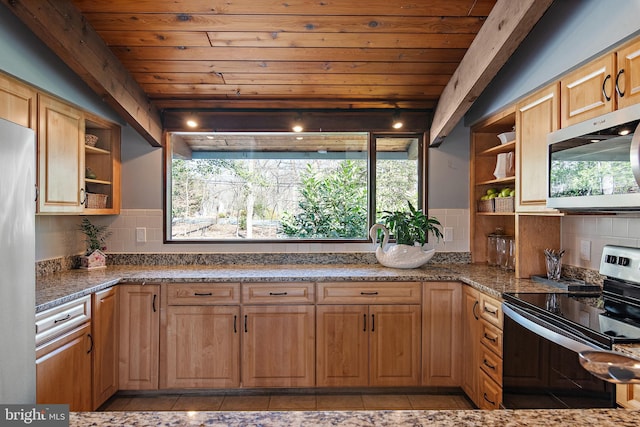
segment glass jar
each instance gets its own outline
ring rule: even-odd
[[[507,269],[514,263],[512,259],[512,252],[515,248],[513,236],[503,235],[497,238],[497,265],[502,268]]]
[[[487,240],[487,246],[486,250],[487,256],[487,264],[491,266],[495,266],[499,265],[498,260],[498,239],[504,234],[504,230],[498,226],[494,232],[488,235]]]

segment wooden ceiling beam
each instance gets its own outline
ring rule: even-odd
[[[236,0],[232,1],[222,0],[174,0],[170,1],[146,0],[113,0],[107,1],[85,0],[73,0],[82,9],[90,9],[95,12],[106,13],[149,13],[158,9],[158,4],[162,2],[162,9],[168,12],[178,13],[224,15],[254,14],[269,15],[324,15],[329,8],[334,15],[361,15],[364,11],[369,15],[388,15],[405,16],[409,14],[416,16],[486,16],[493,5],[493,1],[485,0],[449,0],[442,2],[433,2],[409,0],[394,0],[393,8],[389,8],[389,0],[368,0],[365,8],[358,1],[328,2],[322,2],[314,0],[305,0],[289,2],[284,2],[280,0]]]
[[[146,94],[80,13],[70,0],[19,0],[0,0],[58,56],[96,92],[100,95],[133,127],[153,146],[162,146],[162,126],[159,112],[151,103]]]
[[[434,115],[430,133],[430,142],[432,146],[438,146],[457,124],[515,50],[551,4],[553,0],[498,0],[483,26],[477,35],[442,94]]]

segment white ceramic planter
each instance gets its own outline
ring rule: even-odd
[[[374,224],[370,230],[370,236],[373,242],[377,247],[375,252],[376,258],[383,266],[394,268],[408,269],[417,268],[423,265],[431,259],[435,253],[435,249],[425,251],[419,246],[413,246],[401,244],[399,245],[389,245],[389,231],[383,224]],[[384,234],[382,245],[377,245],[377,229],[383,230]]]

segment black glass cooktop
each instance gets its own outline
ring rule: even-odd
[[[557,327],[579,335],[589,341],[610,347],[615,343],[623,343],[640,342],[640,323],[624,318],[618,317],[605,310],[605,297],[601,296],[595,297],[585,297],[554,293],[505,293],[504,297],[505,301],[524,310],[530,317],[540,319]]]

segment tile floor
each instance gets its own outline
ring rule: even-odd
[[[270,410],[274,411],[287,410],[383,410],[391,409],[400,410],[423,409],[473,409],[472,405],[464,395],[460,394],[275,394],[253,395],[207,395],[185,394],[172,394],[168,395],[138,396],[116,395],[109,400],[99,409],[104,411],[251,411]]]

